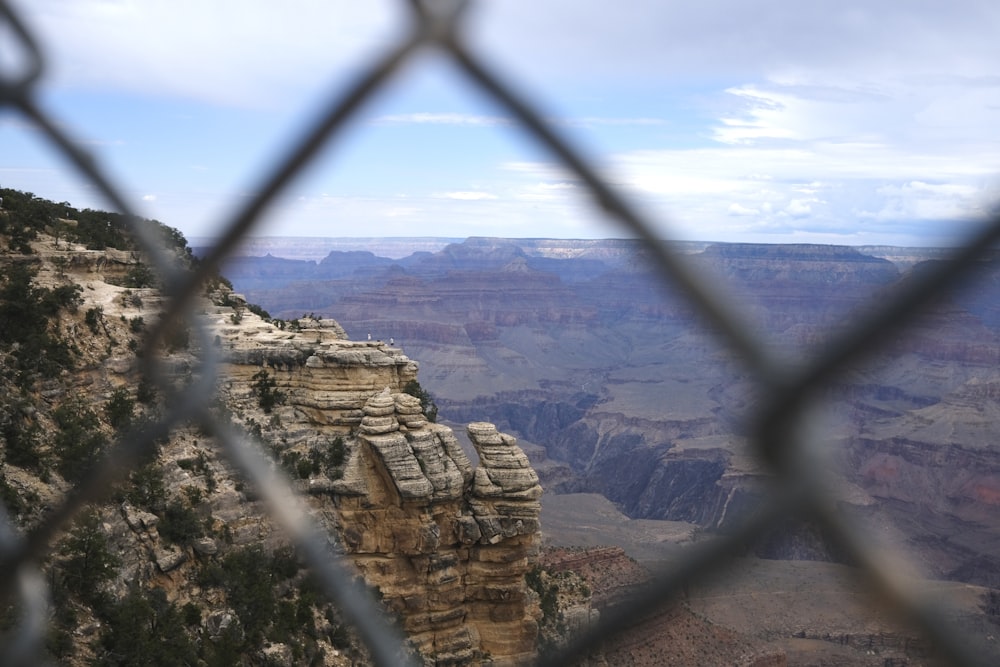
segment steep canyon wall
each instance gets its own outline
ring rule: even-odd
[[[266,368],[285,400],[272,414],[279,418],[290,451],[300,451],[304,459],[325,442],[338,437],[345,443],[344,461],[335,474],[299,482],[320,516],[340,537],[346,553],[370,586],[376,587],[385,606],[398,617],[409,640],[434,665],[480,664],[518,665],[530,662],[536,651],[537,605],[526,588],[525,575],[537,557],[540,535],[538,477],[514,439],[487,423],[469,423],[467,431],[479,461],[473,464],[449,427],[428,422],[418,399],[402,390],[417,377],[417,364],[388,343],[347,340],[333,322],[314,320],[293,335],[259,324],[228,325],[222,317],[220,329],[227,362],[222,373],[232,403],[252,411],[254,377]]]

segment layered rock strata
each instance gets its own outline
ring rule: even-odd
[[[228,325],[224,319],[216,325],[224,351],[224,363],[219,373],[233,392],[247,399],[253,390],[254,376],[264,370],[275,380],[285,399],[285,405],[295,413],[295,421],[324,432],[343,434],[347,428],[360,426],[364,414],[362,408],[371,396],[388,386],[398,390],[417,378],[418,364],[407,357],[400,349],[379,342],[347,340],[342,328],[333,320],[303,318],[299,331],[285,331],[248,316],[239,325]]]
[[[216,324],[226,361],[222,371],[227,391],[246,416],[279,424],[285,450],[309,455],[309,449],[338,436],[344,441],[345,457],[336,474],[326,473],[295,481],[306,492],[317,515],[340,536],[344,550],[368,584],[377,590],[385,606],[400,619],[405,634],[428,665],[490,664],[515,666],[529,663],[536,657],[538,604],[524,581],[538,554],[541,485],[533,468],[513,437],[500,433],[493,424],[479,422],[468,425],[468,435],[480,461],[475,467],[449,427],[429,422],[417,398],[401,390],[417,377],[418,365],[397,348],[378,341],[349,341],[333,320],[298,319],[296,331],[282,331],[248,316],[231,327],[224,310]],[[263,370],[285,400],[268,416],[255,411],[254,386]]]
[[[387,607],[401,618],[404,630],[419,652],[435,665],[479,664],[488,656],[496,666],[525,664],[534,657],[537,629],[535,605],[528,596],[524,577],[538,551],[541,486],[526,457],[510,436],[499,433],[492,424],[472,423],[467,430],[481,460],[475,469],[449,428],[427,422],[420,411],[419,401],[405,393],[392,393],[388,388],[365,402],[359,437],[344,477],[354,494],[340,493],[335,499],[339,523],[347,551],[367,581],[378,588]]]

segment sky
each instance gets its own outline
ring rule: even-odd
[[[465,41],[530,100],[666,238],[687,240],[948,246],[961,240],[1000,201],[1000,4],[993,0],[814,0],[707,0],[700,2],[573,0],[492,0],[473,3],[463,18]],[[44,48],[47,67],[39,89],[39,103],[97,157],[141,214],[180,229],[189,238],[212,236],[257,188],[278,155],[372,58],[388,49],[409,27],[408,3],[402,0],[214,0],[17,0],[12,3]],[[401,236],[622,237],[628,234],[596,209],[582,184],[443,56],[430,49],[406,65],[278,199],[253,231],[259,235],[343,237]],[[108,208],[108,204],[54,152],[37,128],[9,108],[0,109],[0,184],[79,207]],[[0,68],[15,72],[24,58],[0,27]]]

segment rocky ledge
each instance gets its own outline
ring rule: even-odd
[[[292,330],[282,330],[247,312],[235,323],[228,305],[239,299],[231,294],[213,317],[226,364],[222,370],[228,402],[249,426],[262,425],[264,436],[283,441],[278,458],[291,454],[308,461],[335,439],[343,444],[341,464],[296,480],[297,488],[306,492],[316,514],[340,539],[344,550],[369,585],[376,589],[385,606],[398,617],[408,638],[427,664],[446,665],[489,664],[510,666],[531,663],[537,653],[539,607],[536,596],[527,588],[525,576],[538,559],[541,486],[537,475],[514,438],[499,432],[492,423],[469,423],[468,436],[479,457],[475,466],[450,428],[429,421],[418,398],[403,391],[417,376],[418,365],[393,345],[377,341],[350,341],[332,320],[301,318]],[[262,383],[279,400],[267,415],[259,409]]]
[[[435,664],[480,664],[487,655],[496,666],[525,664],[535,656],[537,632],[537,604],[527,591],[525,576],[538,555],[541,486],[526,457],[512,437],[499,433],[493,424],[471,423],[467,431],[481,462],[474,468],[450,428],[427,422],[415,397],[386,389],[366,401],[359,435],[335,497],[339,525],[346,549],[368,582],[378,588],[386,605],[401,618],[408,637],[423,655],[432,657]]]

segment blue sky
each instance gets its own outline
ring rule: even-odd
[[[1000,199],[1000,4],[992,0],[810,2],[719,0],[693,3],[635,0],[623,5],[593,0],[495,0],[475,3],[466,18],[469,43],[531,95],[559,130],[573,138],[611,180],[656,220],[664,237],[702,240],[932,245],[952,242]],[[298,0],[282,3],[247,0],[20,0],[14,3],[46,48],[48,66],[40,100],[113,172],[139,211],[180,229],[190,237],[210,235],[253,188],[274,154],[369,57],[384,50],[406,23],[405,1]],[[273,206],[255,233],[303,236],[415,236],[604,237],[624,234],[592,209],[583,188],[441,57],[429,51],[406,68]],[[106,204],[58,158],[31,125],[9,110],[0,111],[0,184],[85,208]]]

